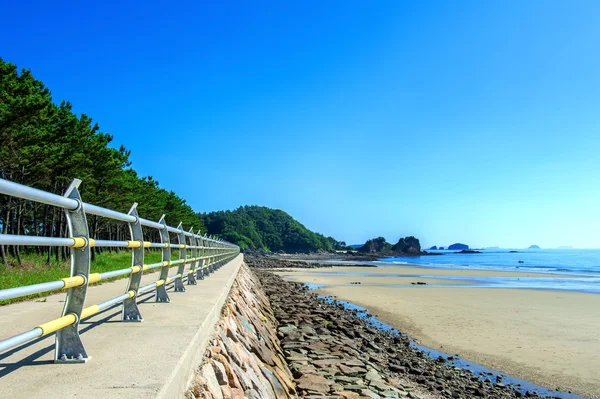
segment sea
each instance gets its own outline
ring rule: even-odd
[[[457,281],[457,286],[465,287],[465,281],[470,287],[493,288],[513,288],[555,290],[595,293],[600,294],[600,249],[483,249],[478,253],[458,253],[458,251],[427,251],[438,255],[430,255],[411,257],[386,257],[368,263],[382,267],[389,266],[414,265],[423,268],[423,272],[416,277],[438,278]],[[518,272],[526,274],[517,277],[465,276],[440,276],[435,274],[436,269],[455,269]],[[527,276],[527,273],[535,273],[548,274],[548,277],[539,276],[533,277]]]

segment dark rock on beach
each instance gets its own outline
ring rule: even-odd
[[[402,238],[392,247],[392,251],[407,254],[421,254],[421,246],[419,240],[413,236]]]
[[[386,242],[385,238],[379,237],[367,241],[362,247],[358,248],[358,252],[363,253],[381,253],[390,250],[391,245]]]
[[[333,267],[330,265],[324,265],[316,263],[312,263],[301,261],[293,261],[281,260],[264,256],[259,256],[245,255],[244,259],[247,265],[252,268],[270,269],[293,268],[328,268]]]

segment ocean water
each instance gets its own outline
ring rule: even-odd
[[[600,277],[600,249],[585,250],[581,249],[564,249],[536,250],[522,249],[512,254],[508,248],[500,250],[483,250],[477,254],[461,254],[456,251],[427,251],[441,255],[435,256],[399,257],[382,258],[379,262],[395,264],[417,264],[421,266],[468,269],[530,272],[543,273],[554,273],[570,275],[593,276]]]
[[[577,249],[531,250],[507,250],[481,250],[481,253],[471,254],[461,254],[456,251],[429,251],[441,255],[429,256],[405,257],[392,257],[382,258],[377,261],[364,263],[374,264],[380,267],[390,266],[415,265],[423,269],[423,273],[409,277],[435,278],[455,281],[457,287],[489,288],[517,288],[584,292],[600,294],[600,249],[586,250]],[[435,269],[449,269],[477,270],[519,272],[526,274],[518,277],[464,276],[436,276]],[[526,273],[551,274],[554,276],[542,277],[528,277]],[[357,274],[369,275],[369,272],[361,272]],[[347,272],[343,274],[355,274],[352,272]]]

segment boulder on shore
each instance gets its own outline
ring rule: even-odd
[[[391,245],[386,242],[385,238],[381,237],[368,240],[363,246],[357,249],[360,253],[377,253],[386,251],[390,249]]]
[[[405,254],[417,254],[421,253],[421,246],[419,240],[413,236],[408,236],[410,237],[400,238],[398,242],[392,247],[392,251],[393,251]]]

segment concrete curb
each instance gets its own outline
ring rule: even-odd
[[[240,254],[230,262],[237,262],[235,269],[220,295],[209,311],[207,316],[181,357],[168,379],[164,384],[156,397],[161,399],[168,398],[183,397],[193,377],[193,372],[194,368],[200,365],[210,339],[213,335],[216,324],[220,318],[221,312],[229,296],[232,286],[238,275],[244,255]]]

